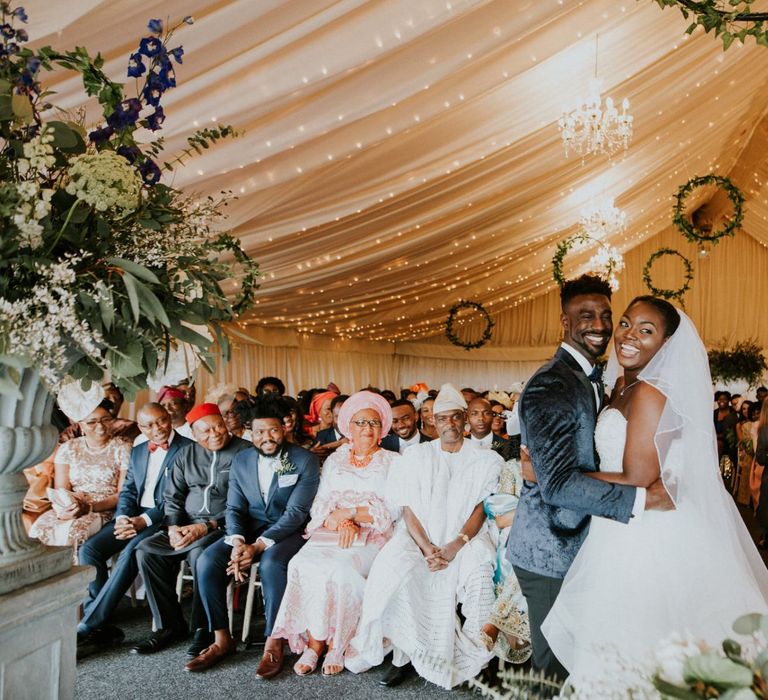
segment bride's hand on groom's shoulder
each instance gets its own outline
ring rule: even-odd
[[[665,487],[661,478],[659,478],[646,489],[646,495],[645,510],[665,511],[674,510],[675,505]]]

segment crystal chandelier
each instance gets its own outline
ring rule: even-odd
[[[621,272],[624,268],[624,258],[616,247],[608,246],[600,243],[598,250],[590,259],[587,264],[588,269],[596,273],[608,281],[609,285],[614,292],[619,290],[619,282],[616,273]]]
[[[567,158],[570,149],[583,157],[595,153],[606,154],[610,157],[621,148],[627,149],[633,133],[633,117],[628,111],[630,102],[626,98],[622,101],[620,114],[611,97],[606,97],[604,106],[600,92],[600,84],[597,78],[597,35],[595,45],[595,77],[590,82],[589,96],[570,112],[566,107],[558,123]]]
[[[579,223],[582,229],[592,238],[601,240],[608,236],[623,232],[626,228],[626,213],[614,206],[614,202],[610,198],[606,198],[592,202],[582,211]]]

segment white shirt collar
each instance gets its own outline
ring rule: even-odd
[[[402,447],[412,446],[410,445],[418,444],[420,440],[420,434],[417,429],[412,437],[408,439],[405,439],[398,437],[399,442]]]
[[[594,365],[590,363],[584,355],[568,344],[563,342],[560,347],[567,351],[579,364],[587,376],[589,376],[593,369]]]
[[[477,443],[481,446],[486,447],[490,447],[492,443],[493,439],[493,433],[491,430],[485,437],[481,438],[477,438],[473,435],[470,436],[471,441]]]

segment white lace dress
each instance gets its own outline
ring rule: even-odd
[[[619,655],[621,666],[653,671],[652,652],[658,642],[674,633],[690,632],[697,638],[716,646],[726,637],[732,635],[731,623],[741,614],[766,611],[766,606],[733,533],[733,546],[721,546],[726,521],[719,522],[695,502],[678,501],[676,511],[662,512],[649,511],[625,524],[593,516],[589,533],[566,577],[560,593],[542,628],[550,647],[569,672],[572,684],[592,687],[591,698],[615,697],[599,689],[611,672],[630,678],[629,670],[616,672]],[[627,421],[617,409],[608,408],[599,417],[595,435],[602,471],[618,472],[622,470]],[[681,452],[673,442],[666,460],[681,460]]]
[[[288,582],[271,636],[287,639],[292,650],[299,654],[307,645],[307,629],[314,639],[333,641],[333,649],[344,650],[357,630],[366,578],[374,559],[392,534],[392,515],[384,500],[384,496],[390,464],[400,458],[398,454],[381,449],[375,452],[370,463],[362,468],[351,466],[349,459],[350,445],[344,445],[330,455],[324,465],[319,488],[311,509],[311,520],[307,527],[309,542],[289,561]],[[312,537],[313,532],[319,530],[330,513],[339,508],[349,508],[367,506],[374,522],[362,526],[369,530],[364,544],[342,549],[336,544],[328,542],[329,537]]]

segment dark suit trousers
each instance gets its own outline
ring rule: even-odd
[[[156,523],[147,527],[133,538],[126,540],[116,539],[114,535],[115,520],[108,523],[97,533],[88,539],[79,549],[79,564],[96,567],[96,578],[89,584],[87,596],[83,602],[84,614],[78,628],[79,632],[86,633],[103,627],[138,574],[138,566],[135,554],[136,547],[145,539],[156,533],[159,527]],[[110,558],[119,553],[119,556],[109,575],[108,565]]]
[[[186,630],[182,609],[176,594],[176,583],[180,566],[183,560],[187,560],[191,571],[195,572],[197,559],[207,547],[223,537],[223,531],[217,530],[207,534],[184,549],[176,550],[171,546],[167,531],[163,530],[144,540],[136,550],[139,569],[144,579],[147,590],[147,597],[157,629],[180,631]],[[193,576],[193,598],[190,624],[192,629],[204,628],[208,625],[200,599],[197,579]]]
[[[568,673],[552,652],[541,630],[541,626],[552,607],[563,583],[563,579],[547,577],[513,566],[514,571],[527,602],[532,644],[532,664],[535,671],[545,671],[547,676],[553,676],[562,682],[566,679]]]
[[[197,561],[196,576],[201,597],[208,619],[209,631],[228,628],[228,616],[226,604],[226,590],[230,577],[225,573],[231,556],[232,547],[220,540],[206,550]],[[270,637],[287,583],[287,568],[290,560],[306,542],[300,533],[295,533],[265,550],[259,560],[259,573],[264,601],[266,623],[265,636]]]

